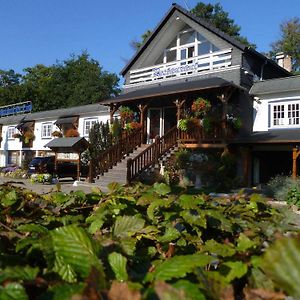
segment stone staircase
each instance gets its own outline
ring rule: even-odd
[[[116,182],[122,185],[126,184],[127,168],[127,161],[129,158],[133,158],[135,157],[143,151],[150,146],[147,144],[143,144],[127,156],[121,161],[115,166],[107,172],[104,173],[104,175],[100,176],[96,179],[94,184],[102,190],[107,192],[107,185],[112,182]]]

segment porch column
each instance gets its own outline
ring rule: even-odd
[[[110,124],[113,124],[114,119],[114,115],[115,113],[118,109],[120,105],[121,104],[110,104]]]
[[[182,108],[184,105],[186,101],[187,100],[180,100],[176,99],[178,100],[174,101],[175,106],[176,104],[177,112],[177,125],[178,123],[181,118],[182,112]]]
[[[246,186],[251,186],[251,149],[248,147],[244,147],[241,149],[243,164],[243,184]]]
[[[293,147],[293,152],[292,156],[293,160],[292,173],[292,178],[295,179],[296,179],[297,175],[297,159],[300,154],[300,151],[298,147]]]
[[[148,107],[148,104],[140,104],[139,103],[138,108],[140,112],[140,116],[141,132],[141,140],[143,144],[145,141],[145,134],[146,130],[145,123],[145,114]]]
[[[222,128],[223,138],[226,139],[228,135],[227,125],[226,118],[227,120],[228,108],[228,102],[235,90],[234,88],[230,87],[227,89],[219,96],[217,97],[220,99],[222,103]]]

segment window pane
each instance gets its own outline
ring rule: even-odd
[[[177,35],[172,41],[167,48],[172,48],[177,46]]]
[[[171,50],[173,51],[167,51],[166,54],[166,58],[167,62],[171,62],[176,60],[176,50]]]
[[[201,43],[198,45],[198,55],[202,55],[210,53],[210,44],[207,40],[207,42]]]
[[[184,33],[180,34],[180,45],[184,45],[186,44],[193,43],[195,40],[195,31],[191,31]]]

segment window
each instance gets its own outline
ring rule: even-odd
[[[53,127],[52,123],[44,123],[42,124],[41,137],[44,138],[51,138],[52,132],[52,125]]]
[[[84,121],[84,134],[86,137],[89,133],[89,132],[91,129],[98,121],[97,119],[87,119],[85,120]]]
[[[166,63],[174,61],[212,53],[221,50],[207,40],[205,37],[198,33],[190,27],[186,27],[181,31],[176,36],[164,51],[164,55],[163,62]]]
[[[7,138],[10,139],[14,139],[14,135],[16,132],[16,128],[12,126],[10,126],[9,128],[8,126],[7,134]]]
[[[287,101],[283,103],[271,103],[271,127],[289,127],[293,126],[295,127],[299,127],[300,123],[300,101]]]
[[[274,126],[279,125],[284,125],[284,105],[274,105],[273,110],[273,124]]]

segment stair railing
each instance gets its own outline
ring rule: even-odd
[[[129,158],[127,161],[127,185],[141,172],[154,165],[158,162],[159,158],[167,152],[173,147],[177,144],[178,136],[178,131],[176,126],[168,131],[164,136],[160,137],[156,137],[154,143],[152,144],[134,158]]]
[[[123,137],[116,143],[103,152],[99,154],[96,158],[90,161],[89,170],[89,180],[91,181],[98,175],[102,175],[114,166],[119,162],[127,155],[141,145],[142,141],[142,133],[141,129],[136,129],[131,133],[127,134]]]

